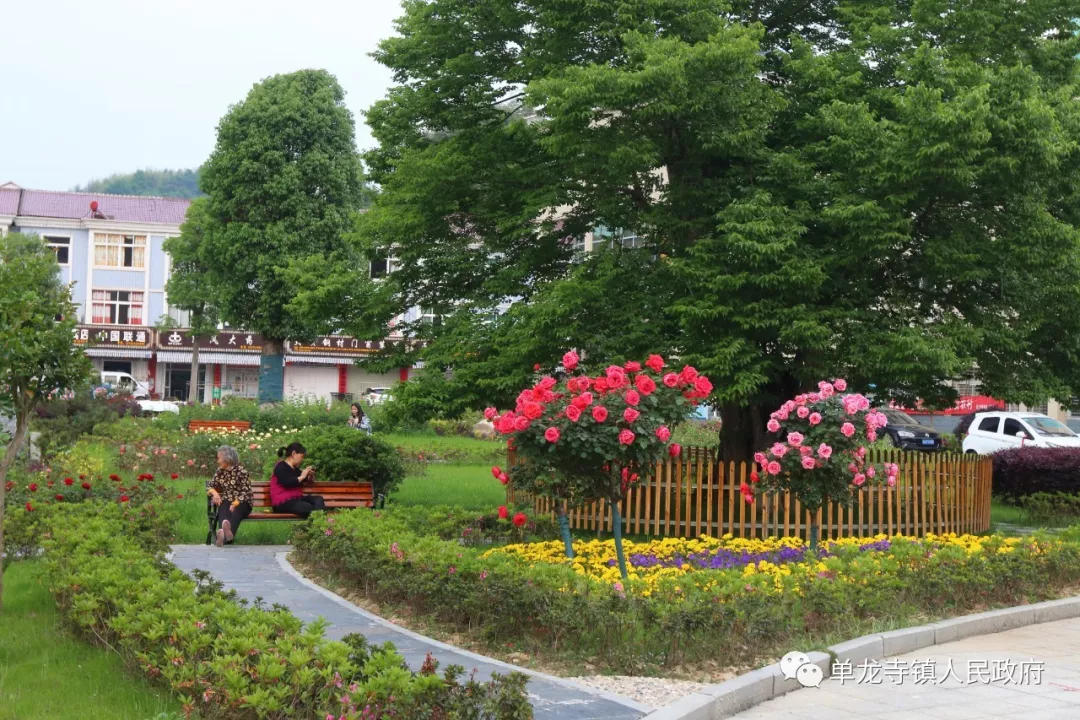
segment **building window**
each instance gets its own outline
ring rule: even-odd
[[[437,313],[433,310],[429,308],[425,309],[421,308],[420,322],[425,325],[440,326],[442,325],[443,315]]]
[[[572,253],[575,258],[580,258],[585,254],[586,248],[585,236],[579,236],[572,239],[571,243]]]
[[[50,248],[54,251],[58,264],[62,266],[66,266],[70,264],[71,237],[46,236],[45,240]]]
[[[398,269],[398,261],[396,257],[384,251],[380,250],[371,261],[370,266],[370,278],[377,279],[385,277]]]
[[[111,290],[93,290],[92,319],[92,324],[143,325],[144,293],[140,292]]]
[[[96,267],[144,269],[145,265],[146,236],[138,235],[110,234],[95,234],[95,263]]]
[[[611,229],[604,226],[597,226],[594,230],[594,249],[603,245],[613,250],[617,245],[627,249],[635,249],[644,247],[644,240],[640,238],[632,231],[620,229]]]

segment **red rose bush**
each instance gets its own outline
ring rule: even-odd
[[[711,382],[688,365],[677,372],[668,369],[662,357],[652,354],[644,364],[635,362],[609,366],[594,375],[586,372],[576,352],[566,353],[561,361],[565,372],[561,377],[543,376],[519,394],[515,408],[501,413],[491,408],[485,413],[498,432],[508,436],[523,462],[507,472],[493,467],[493,476],[521,491],[554,499],[567,555],[573,557],[565,508],[601,499],[610,500],[614,516],[616,547],[621,570],[626,577],[621,547],[621,517],[617,506],[631,485],[638,481],[645,470],[667,457],[679,457],[681,446],[670,442],[673,428],[688,417],[713,390]]]
[[[867,444],[874,442],[887,421],[883,414],[870,408],[870,401],[861,394],[844,394],[848,385],[842,378],[831,382],[821,381],[816,392],[802,394],[786,402],[770,415],[766,428],[774,439],[770,446],[755,454],[756,469],[751,474],[752,484],[743,484],[740,489],[746,502],[753,502],[756,484],[769,490],[793,492],[814,518],[818,509],[831,500],[850,500],[853,490],[868,485],[884,484],[894,487],[899,469],[892,463],[874,464],[867,461]],[[811,523],[811,546],[816,546],[818,525]]]

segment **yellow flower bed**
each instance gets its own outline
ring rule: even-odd
[[[881,534],[866,538],[846,538],[822,542],[821,547],[831,552],[823,558],[803,557],[807,547],[802,539],[793,537],[771,537],[764,539],[735,538],[729,534],[719,538],[704,536],[694,539],[666,538],[643,542],[623,541],[630,579],[625,591],[650,597],[658,588],[676,596],[690,587],[713,591],[718,585],[742,578],[752,583],[745,588],[781,592],[790,579],[812,579],[816,576],[863,584],[896,566],[889,553],[894,544],[919,543],[927,549],[958,548],[970,555],[986,552],[988,543],[1000,553],[1011,553],[1024,539],[950,534],[929,535],[922,539]],[[490,550],[483,556],[506,555],[529,564],[569,565],[576,573],[624,590],[616,561],[614,541],[580,540],[573,543],[575,558],[566,559],[562,542],[557,541],[511,545]],[[857,554],[861,563],[859,574],[847,575],[845,561],[830,553],[867,547],[866,552]],[[1038,553],[1038,544],[1028,541]]]

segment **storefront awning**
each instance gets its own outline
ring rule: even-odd
[[[354,365],[356,358],[348,357],[333,357],[303,354],[302,355],[292,354],[286,354],[285,359],[286,363],[305,364],[334,365]]]
[[[260,366],[260,355],[206,351],[200,351],[199,358],[200,364],[213,365],[246,366]],[[190,364],[192,360],[192,353],[181,351],[158,351],[157,358],[159,362],[172,363],[181,363]]]
[[[90,357],[107,358],[140,359],[149,359],[152,355],[152,351],[148,350],[117,348],[107,348],[91,347],[84,350],[85,354]]]

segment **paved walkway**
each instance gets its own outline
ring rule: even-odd
[[[1036,625],[940,645],[880,661],[880,684],[872,684],[863,676],[873,672],[853,666],[854,680],[825,679],[820,688],[803,688],[732,717],[738,720],[777,720],[784,718],[846,720],[978,720],[982,718],[1026,720],[1075,720],[1080,717],[1080,618]],[[927,683],[913,684],[920,671]]]
[[[478,678],[488,678],[492,672],[505,673],[514,668],[531,676],[528,688],[537,720],[636,720],[644,715],[648,709],[631,700],[608,694],[467,652],[405,630],[365,611],[299,577],[278,555],[290,551],[288,546],[232,546],[224,549],[201,545],[173,546],[172,561],[186,572],[196,569],[206,570],[242,597],[251,600],[260,597],[269,605],[279,603],[290,608],[295,615],[307,623],[321,616],[331,623],[326,633],[337,640],[351,633],[361,633],[375,645],[391,640],[413,669],[419,669],[429,650],[444,669],[449,664],[461,665],[468,671],[476,669]]]

